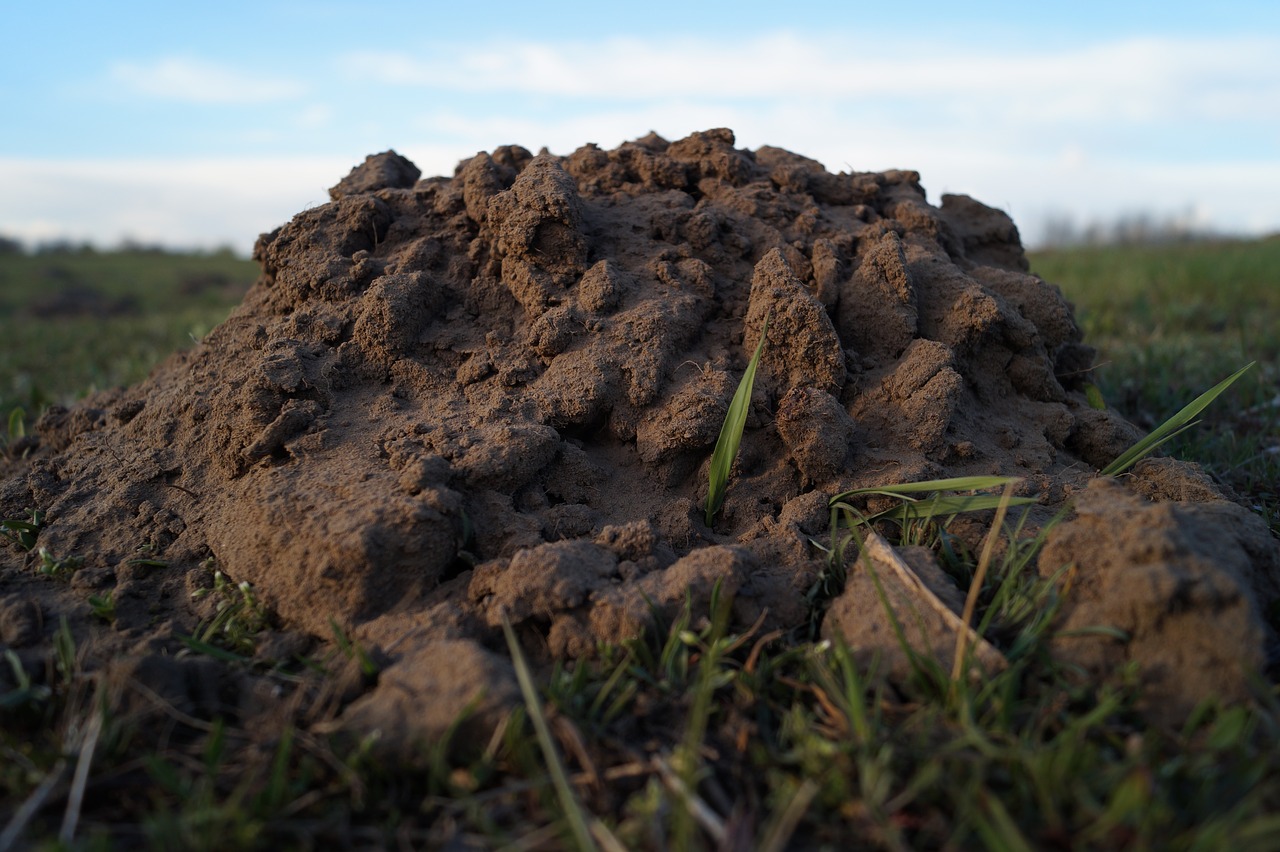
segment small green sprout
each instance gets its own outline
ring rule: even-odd
[[[87,599],[92,611],[93,616],[105,623],[114,623],[116,616],[116,609],[113,591],[109,591],[102,595],[91,594]]]
[[[252,656],[255,650],[257,635],[269,626],[269,613],[257,598],[248,582],[236,583],[219,570],[214,569],[214,587],[197,590],[191,597],[198,599],[211,594],[218,597],[214,616],[201,624],[192,637],[181,637],[181,641],[194,651],[228,661],[242,661]]]
[[[859,537],[858,528],[882,520],[895,521],[905,530],[911,523],[925,523],[938,518],[946,518],[962,513],[1036,503],[1034,498],[1021,498],[989,493],[963,494],[948,494],[943,492],[972,491],[1007,487],[1020,481],[1018,477],[973,476],[852,489],[835,495],[829,499],[831,537],[829,547],[811,539],[811,544],[826,553],[828,567],[809,592],[810,600],[827,599],[838,593],[845,583],[845,553],[849,544]],[[852,497],[878,495],[897,498],[898,505],[870,515],[865,515],[847,500]]]
[[[709,486],[705,509],[705,520],[708,527],[712,524],[715,515],[724,504],[729,475],[738,453],[749,407],[755,377],[765,344],[770,318],[770,314],[766,316],[755,352],[732,399],[712,456],[709,472]]]
[[[37,536],[43,526],[43,515],[39,510],[28,509],[29,520],[15,519],[8,519],[0,520],[0,537],[6,538],[27,552],[34,549]]]
[[[1087,401],[1091,408],[1095,410],[1105,410],[1107,405],[1100,389],[1094,384],[1087,381],[1084,385],[1084,389]]]
[[[972,491],[1002,487],[1019,480],[1015,477],[974,476],[854,489],[840,493],[829,499],[829,506],[834,512],[843,510],[849,519],[856,510],[846,502],[849,497],[868,495],[880,495],[898,498],[901,502],[896,506],[870,516],[862,517],[859,523],[871,523],[882,519],[903,522],[910,520],[925,520],[968,512],[997,508],[1004,498],[998,494],[948,495],[941,492],[956,491]],[[1035,498],[1010,498],[1008,506],[1028,505],[1036,502]],[[928,498],[916,498],[914,494],[928,494]]]
[[[1195,418],[1222,393],[1255,365],[1257,361],[1252,361],[1198,397],[1117,458],[1101,471],[1102,476],[1116,476],[1125,471],[1169,440],[1198,423]]]
[[[336,620],[330,616],[329,623],[339,650],[345,658],[356,660],[363,675],[370,678],[375,677],[379,672],[379,667],[362,644],[352,639]]]
[[[29,705],[38,705],[49,698],[53,691],[47,684],[33,683],[21,660],[13,650],[6,648],[2,655],[10,670],[10,678],[15,686],[0,695],[0,712]]]
[[[37,551],[41,561],[39,572],[47,576],[57,577],[68,576],[83,566],[83,559],[74,556],[62,557],[55,557],[46,548],[42,547]]]
[[[23,438],[26,434],[25,425],[25,419],[26,415],[25,411],[20,405],[11,409],[8,419],[7,431],[10,440],[15,440]]]
[[[62,687],[70,686],[80,670],[79,655],[77,646],[66,616],[61,616],[59,620],[59,626],[54,635],[54,658],[55,668],[59,675]]]

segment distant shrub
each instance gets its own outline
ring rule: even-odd
[[[1079,246],[1120,246],[1180,244],[1220,238],[1224,236],[1208,228],[1190,211],[1161,217],[1151,212],[1137,211],[1122,214],[1110,221],[1097,220],[1081,226],[1069,215],[1061,213],[1049,216],[1044,222],[1038,244],[1040,248],[1061,248]]]
[[[94,255],[96,251],[92,244],[85,242],[77,243],[63,239],[40,243],[36,248],[35,253],[39,255],[68,256],[81,256]]]

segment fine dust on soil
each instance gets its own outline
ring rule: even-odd
[[[505,611],[535,657],[577,658],[644,630],[655,608],[670,619],[686,604],[705,614],[714,586],[733,596],[735,622],[803,633],[823,556],[809,541],[827,534],[827,498],[847,488],[965,475],[1020,475],[1040,522],[1074,499],[1077,514],[1053,533],[1039,569],[1048,576],[1070,562],[1066,625],[1115,624],[1132,636],[1063,640],[1057,651],[1103,674],[1129,659],[1150,664],[1154,713],[1174,716],[1201,694],[1243,697],[1249,668],[1265,666],[1274,636],[1263,614],[1277,597],[1277,547],[1263,524],[1189,466],[1165,461],[1141,465],[1130,487],[1088,480],[1139,436],[1116,412],[1091,409],[1082,391],[1093,357],[1060,290],[1029,273],[1016,228],[1007,215],[960,195],[929,204],[915,172],[831,174],[815,161],[776,148],[737,150],[732,132],[718,128],[671,143],[653,134],[607,152],[590,143],[564,158],[508,145],[463,162],[452,178],[427,178],[394,151],[370,157],[330,191],[331,198],[258,241],[262,275],[238,309],[194,349],[172,357],[144,383],[47,413],[0,467],[0,517],[44,512],[38,547],[84,561],[69,582],[40,574],[40,554],[9,546],[0,553],[0,640],[38,674],[63,616],[79,638],[94,636],[86,664],[144,682],[187,713],[254,712],[255,675],[178,652],[208,608],[209,565],[254,588],[276,619],[259,653],[287,657],[333,638],[335,623],[383,661],[377,683],[354,681],[325,700],[341,729],[379,731],[390,744],[438,734],[478,696],[474,719],[491,724],[518,697],[499,626]],[[724,508],[710,529],[702,519],[708,461],[731,397],[767,317],[771,318],[744,439]],[[845,637],[860,642],[856,614],[881,606],[855,581],[837,603]],[[86,596],[112,590],[116,621],[95,628]],[[961,526],[978,543],[990,518]]]

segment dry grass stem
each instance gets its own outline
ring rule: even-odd
[[[951,675],[953,683],[960,679],[969,640],[974,637],[978,642],[986,642],[971,627],[978,597],[985,579],[992,556],[996,539],[1001,534],[1007,511],[1012,499],[1013,490],[1019,480],[1006,483],[993,523],[984,542],[984,546],[967,595],[961,620],[963,629],[958,631],[956,649]],[[978,656],[982,656],[981,649]]]

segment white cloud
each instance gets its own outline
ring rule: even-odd
[[[313,104],[302,110],[298,115],[296,121],[299,127],[310,129],[318,129],[330,125],[335,117],[334,110],[328,104]]]
[[[297,97],[305,92],[305,86],[293,80],[260,76],[235,68],[198,59],[183,57],[166,57],[148,63],[118,62],[110,68],[109,76],[112,82],[136,94],[159,99],[201,104],[242,104],[272,102]]]
[[[904,55],[900,42],[882,44],[873,39],[809,38],[785,34],[735,41],[689,38],[657,41],[622,38],[590,43],[496,42],[481,46],[425,48],[424,55],[356,51],[339,58],[343,73],[373,82],[463,92],[498,92],[633,101],[675,97],[710,102],[771,99],[923,102],[943,106],[959,101],[1015,113],[1020,118],[1059,123],[1076,120],[1148,121],[1175,115],[1252,117],[1280,101],[1280,38],[1256,36],[1229,38],[1130,38],[1064,50],[1001,49],[946,43],[920,44]]]
[[[126,238],[181,247],[213,247],[229,245],[247,254],[259,233],[271,230],[305,208],[328,201],[327,187],[336,183],[356,163],[337,158],[54,160],[0,158],[0,184],[6,187],[0,199],[0,232],[32,243],[56,239],[85,240],[107,247]]]
[[[328,107],[317,93],[279,107],[286,126],[263,131],[263,144],[285,145],[290,128],[309,130],[309,142],[323,136],[342,156],[141,160],[0,160],[0,232],[35,239],[59,236],[110,244],[125,236],[180,245],[232,244],[246,251],[259,231],[273,229],[304,207],[327,200],[326,190],[368,153],[393,145],[429,175],[450,174],[459,160],[506,143],[567,154],[588,141],[608,149],[653,130],[672,140],[708,127],[732,127],[740,147],[779,146],[818,160],[832,170],[917,169],[933,201],[944,192],[963,192],[1011,212],[1025,236],[1034,241],[1046,215],[1066,211],[1083,221],[1143,210],[1159,217],[1192,209],[1216,229],[1253,233],[1280,228],[1280,111],[1280,37],[1128,39],[1049,51],[988,49],[956,44],[915,44],[910,51],[871,38],[811,39],[785,34],[739,41],[700,39],[547,44],[507,42],[437,49],[425,55],[356,53],[338,60],[346,80],[369,92],[355,114]],[[302,85],[191,60],[165,59],[146,65],[117,65],[116,81],[148,95],[208,103],[293,98],[305,94]],[[429,88],[454,97],[439,100],[447,106],[405,109],[406,97],[389,84]]]
[[[111,246],[126,238],[181,247],[231,246],[246,254],[259,233],[278,227],[303,209],[328,201],[327,190],[363,159],[347,157],[66,161],[0,158],[0,233],[32,242],[66,239]],[[1045,155],[984,149],[979,143],[943,147],[905,134],[858,139],[853,134],[831,137],[832,126],[823,126],[807,142],[782,144],[839,170],[918,169],[932,202],[946,192],[965,193],[1011,213],[1028,243],[1037,240],[1047,217],[1069,210],[1078,221],[1111,220],[1125,212],[1147,212],[1161,218],[1194,209],[1198,220],[1220,230],[1254,234],[1276,230],[1280,219],[1280,162],[1222,162],[1190,169],[1134,163],[1104,163],[1064,156],[1062,147]],[[566,154],[590,138],[586,126],[595,127],[594,139],[609,148],[623,140],[625,122],[618,116],[600,123],[585,119],[567,129],[555,124],[488,125],[471,128],[477,138],[491,132],[487,142],[467,145],[410,144],[400,149],[428,175],[451,174],[458,160],[504,143],[549,140],[554,153]],[[782,142],[770,133],[767,120],[752,122],[739,115],[739,147]],[[654,126],[672,138],[706,125]],[[574,141],[560,146],[557,133]]]

